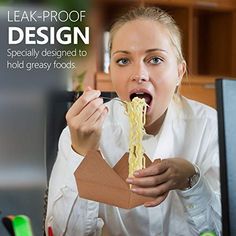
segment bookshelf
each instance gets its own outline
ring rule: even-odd
[[[188,80],[184,79],[180,90],[182,94],[188,97],[202,102],[214,107],[216,106],[215,99],[215,94],[214,83],[216,78],[224,76],[231,77],[236,77],[236,46],[234,42],[236,42],[236,0],[128,0],[124,1],[114,0],[96,0],[94,6],[101,15],[100,30],[101,34],[105,31],[107,31],[115,19],[126,11],[131,7],[138,6],[157,6],[167,11],[176,21],[182,31],[183,39],[183,51],[188,67]],[[109,75],[103,73],[102,50],[101,46],[96,53],[97,57],[96,66],[97,70],[95,74],[95,88],[104,91],[106,90],[111,91],[113,90]],[[101,40],[97,45],[103,45]]]

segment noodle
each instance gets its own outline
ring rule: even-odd
[[[139,169],[145,168],[145,163],[144,150],[142,144],[142,140],[143,136],[145,133],[144,125],[146,121],[145,119],[146,115],[147,105],[144,98],[141,99],[137,97],[136,97],[130,102],[126,102],[126,112],[128,116],[129,120],[130,127],[129,138],[129,177],[132,177],[134,172],[135,171]]]

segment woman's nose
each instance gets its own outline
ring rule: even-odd
[[[147,76],[143,75],[132,75],[132,79],[131,77],[132,81],[136,81],[137,83],[141,83],[147,81],[148,81],[148,80]]]
[[[149,74],[144,65],[138,65],[134,68],[133,72],[130,77],[132,81],[137,81],[135,82],[140,83],[145,82],[149,80]]]

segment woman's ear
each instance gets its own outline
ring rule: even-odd
[[[183,77],[186,72],[186,62],[183,60],[180,64],[179,62],[178,69],[178,77],[177,84],[176,84],[178,87],[181,82]]]
[[[186,72],[186,62],[184,61],[178,64],[178,79],[177,77],[175,92],[176,94],[180,92],[179,91],[180,85],[184,75]]]

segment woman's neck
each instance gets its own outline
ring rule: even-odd
[[[158,134],[159,130],[160,130],[165,119],[165,118],[167,111],[167,109],[160,118],[155,121],[151,124],[147,126],[145,126],[146,133],[151,135],[155,135]]]

